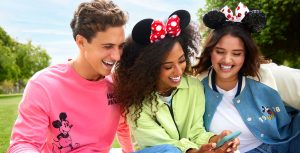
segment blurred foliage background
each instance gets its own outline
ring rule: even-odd
[[[257,9],[262,11],[266,15],[267,19],[267,23],[266,28],[259,33],[253,35],[264,56],[268,59],[272,59],[272,61],[278,64],[287,66],[295,68],[300,68],[300,4],[300,0],[255,0],[257,1],[249,0],[243,0],[241,2],[247,6],[251,10]],[[225,0],[206,0],[205,8],[200,8],[198,12],[199,20],[201,26],[199,30],[204,31],[202,37],[204,40],[207,33],[208,29],[203,25],[202,20],[203,15],[207,12],[214,9],[221,10],[226,4],[233,12],[240,1],[232,0],[229,1]]]
[[[50,57],[47,53],[46,50],[38,46],[34,46],[30,41],[26,43],[21,43],[14,40],[5,32],[3,28],[0,27],[0,94],[17,93],[21,93],[26,85],[28,79],[36,72],[46,67],[50,64]]]

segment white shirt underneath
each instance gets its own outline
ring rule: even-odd
[[[210,131],[219,134],[224,130],[229,130],[233,132],[239,130],[241,131],[241,135],[239,137],[240,140],[239,151],[243,153],[251,150],[257,147],[263,143],[255,137],[250,131],[243,121],[239,113],[233,104],[232,101],[237,91],[237,84],[232,90],[228,91],[223,90],[217,86],[217,90],[221,93],[223,94],[223,96],[222,100],[218,106],[214,115],[212,119],[210,127]]]

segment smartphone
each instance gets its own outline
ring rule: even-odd
[[[231,140],[232,140],[237,137],[241,134],[241,131],[236,131],[224,137],[217,143],[216,148],[219,148],[220,147],[225,143]]]

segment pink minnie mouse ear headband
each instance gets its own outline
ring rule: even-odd
[[[177,10],[170,15],[165,25],[161,20],[145,19],[144,19],[138,22],[134,27],[132,31],[132,39],[136,42],[140,44],[145,45],[156,42],[163,39],[167,36],[174,37],[176,37],[180,35],[182,29],[186,28],[189,24],[190,20],[190,15],[188,11],[184,10]]]
[[[253,10],[249,11],[249,9],[244,4],[240,2],[235,11],[235,15],[233,15],[233,13],[228,6],[226,6],[219,11],[218,10],[214,10],[207,13],[203,16],[203,21],[206,26],[212,29],[219,29],[219,28],[229,24],[235,24],[244,26],[250,33],[253,33],[258,32],[264,28],[266,24],[266,19],[265,14],[258,10]]]

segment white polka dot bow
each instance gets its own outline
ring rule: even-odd
[[[180,18],[176,15],[172,15],[167,21],[166,25],[164,25],[162,21],[158,20],[154,20],[151,25],[151,29],[150,40],[151,43],[158,41],[164,38],[165,38],[166,34],[170,35],[172,37],[179,36],[180,32],[181,32],[180,25]]]
[[[221,12],[225,14],[226,18],[230,21],[237,22],[241,22],[241,21],[249,11],[249,8],[248,10],[247,6],[240,2],[238,6],[237,6],[235,10],[235,15],[237,16],[234,16],[232,10],[227,6],[223,7],[221,10]]]

